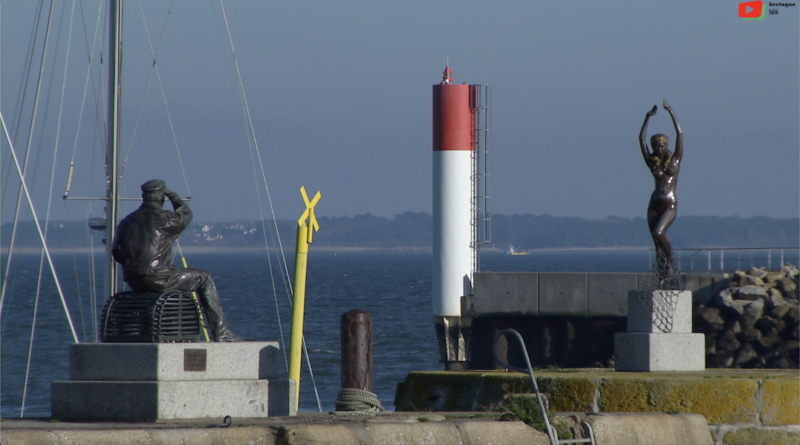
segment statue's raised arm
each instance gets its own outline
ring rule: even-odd
[[[673,122],[676,133],[676,145],[675,152],[673,158],[678,162],[682,161],[683,146],[682,131],[679,123],[672,108],[665,97],[663,100],[663,108],[666,109],[669,113]]]
[[[646,135],[648,123],[649,119],[657,113],[657,107],[655,104],[652,109],[647,112],[645,119],[640,132],[639,139],[640,147],[644,158],[646,163],[650,166],[650,159],[651,155],[650,151],[647,146],[646,141]]]

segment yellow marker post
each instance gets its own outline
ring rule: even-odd
[[[298,221],[297,238],[295,260],[294,289],[292,324],[289,363],[289,378],[296,381],[296,396],[295,401],[299,404],[300,373],[303,332],[304,305],[307,268],[308,246],[312,242],[313,232],[320,229],[313,209],[321,197],[319,191],[310,202],[305,190],[302,186],[300,190],[306,209]],[[308,226],[306,221],[308,218]]]

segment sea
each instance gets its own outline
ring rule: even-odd
[[[432,253],[426,252],[392,251],[315,251],[312,243],[308,263],[304,332],[310,365],[304,360],[301,377],[299,407],[301,411],[333,411],[340,384],[340,316],[356,307],[371,314],[373,329],[374,392],[387,410],[393,410],[396,385],[411,371],[441,369],[431,309],[432,277]],[[50,385],[53,380],[68,380],[69,346],[73,341],[65,311],[45,260],[45,272],[39,281],[40,255],[20,254],[13,257],[0,326],[0,394],[3,418],[48,417],[50,413]],[[279,341],[286,352],[291,330],[291,309],[287,289],[288,279],[278,271],[283,259],[274,252],[186,253],[189,266],[210,271],[216,283],[230,327],[239,335],[250,341]],[[647,250],[614,250],[580,250],[532,251],[527,255],[512,256],[498,251],[481,253],[480,271],[591,272],[646,272],[650,267],[652,253]],[[81,342],[95,341],[96,322],[104,301],[92,303],[89,283],[91,259],[100,266],[102,255],[59,253],[52,257],[77,335]],[[766,266],[766,259],[747,256],[739,258],[738,268],[754,265]],[[725,268],[737,268],[735,256],[729,254]],[[30,342],[35,308],[36,314],[34,341]],[[293,257],[290,253],[285,259],[293,271]],[[699,268],[706,268],[704,259],[697,261]],[[287,366],[282,358],[281,366],[285,375]]]

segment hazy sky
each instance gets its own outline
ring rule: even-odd
[[[798,217],[800,210],[800,8],[794,6],[749,22],[738,17],[738,2],[668,1],[542,2],[408,1],[370,1],[230,1],[225,3],[242,79],[277,217],[297,219],[304,209],[298,188],[323,192],[317,215],[348,216],[366,212],[389,217],[404,211],[431,211],[431,86],[439,81],[448,56],[456,82],[491,84],[493,91],[493,210],[498,213],[528,213],[595,218],[644,216],[654,183],[638,149],[638,134],[647,109],[660,105],[647,136],[663,131],[674,141],[674,130],[660,102],[667,97],[684,130],[685,152],[678,185],[679,215]],[[259,201],[265,202],[262,180],[255,179],[237,91],[236,73],[219,2],[175,0],[165,27],[169,1],[140,2],[154,47],[165,30],[158,65],[181,154],[197,221],[259,218]],[[124,148],[131,147],[124,178],[126,196],[137,197],[140,183],[159,176],[183,196],[187,195],[156,76],[152,78],[141,119],[130,144],[152,63],[138,2],[125,2],[124,71]],[[92,142],[97,132],[93,90],[105,93],[96,58],[77,144],[76,130],[97,16],[97,2],[85,1],[75,7],[54,190],[53,217],[64,218],[63,194],[72,152],[76,148],[72,196],[104,196],[100,140]],[[49,1],[45,3],[27,89],[21,89],[37,8],[36,1],[2,1],[2,113],[14,132],[18,153],[25,151]],[[30,172],[35,168],[36,206],[41,217],[46,207],[72,1],[57,2],[33,143]],[[4,221],[14,215],[16,173],[8,179],[8,149],[3,152]],[[70,202],[70,218],[86,217],[86,204]],[[18,117],[21,92],[27,93],[23,117]],[[93,204],[92,215],[102,217],[102,206]]]

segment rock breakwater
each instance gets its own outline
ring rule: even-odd
[[[798,298],[798,267],[786,263],[780,270],[770,270],[754,267],[745,272],[737,270],[732,278],[719,283],[707,304],[697,304],[694,309],[693,331],[706,335],[706,368],[751,368],[800,369],[800,302]]]

